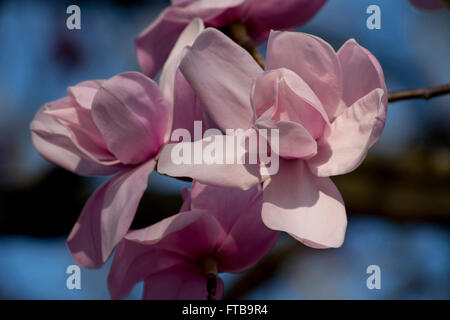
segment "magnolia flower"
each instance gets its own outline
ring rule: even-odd
[[[178,106],[192,105],[192,95],[177,96],[175,101],[175,83],[183,84],[183,79],[176,81],[179,64],[184,53],[184,48],[192,43],[204,27],[200,19],[194,19],[181,34],[164,67],[160,81],[160,87],[152,80],[140,73],[132,72],[123,73],[106,80],[85,81],[69,88],[67,97],[48,103],[38,111],[31,124],[32,138],[35,148],[46,159],[68,170],[81,175],[92,176],[115,176],[97,189],[87,202],[67,241],[74,258],[79,265],[92,268],[101,266],[109,257],[113,249],[129,229],[141,198],[147,187],[149,173],[153,171],[161,148],[167,142],[171,132],[173,111]],[[176,112],[180,118],[180,112]]]
[[[157,167],[160,172],[175,176],[188,176],[201,182],[218,186],[238,187],[244,189],[265,180],[262,215],[263,222],[271,229],[284,231],[306,244],[315,247],[339,247],[343,241],[347,224],[344,204],[340,194],[329,176],[347,173],[358,167],[365,157],[368,150],[377,140],[383,130],[387,108],[387,93],[381,66],[372,54],[352,40],[347,41],[336,53],[330,45],[321,39],[307,34],[288,32],[272,32],[268,41],[266,71],[262,70],[247,52],[217,30],[207,29],[198,37],[180,65],[183,74],[200,99],[208,115],[224,133],[228,128],[274,128],[279,130],[279,171],[268,179],[259,175],[258,164],[222,164],[219,171],[216,165],[176,165],[171,160],[171,151],[177,145],[169,144],[163,150]]]
[[[207,275],[225,272],[240,272],[250,267],[266,254],[273,247],[279,233],[265,227],[261,219],[262,193],[259,185],[246,191],[213,187],[194,182],[190,191],[183,189],[184,202],[180,213],[165,219],[147,228],[129,232],[119,244],[112,264],[108,279],[108,286],[112,299],[119,299],[127,296],[136,283],[144,281],[143,299],[207,299]],[[223,289],[223,281],[217,277],[217,298],[221,297]]]
[[[139,63],[143,72],[153,77],[157,74],[167,57],[180,33],[193,18],[200,17],[208,27],[220,28],[236,22],[245,22],[250,35],[258,44],[266,39],[271,29],[286,30],[301,26],[314,16],[326,0],[222,0],[172,0],[172,5],[163,11],[155,21],[140,34],[136,40],[136,50]]]
[[[447,0],[409,0],[411,4],[417,8],[421,9],[432,10],[444,9],[446,7],[445,5],[445,1]]]
[[[67,97],[48,103],[39,110],[31,123],[32,138],[34,146],[43,157],[56,164],[77,174],[91,176],[115,175],[97,189],[87,202],[67,241],[69,247],[75,260],[79,265],[92,268],[101,266],[109,256],[115,246],[128,231],[140,200],[147,187],[147,178],[154,168],[158,154],[166,141],[171,112],[156,83],[144,75],[136,72],[128,72],[113,77],[105,81],[86,81],[69,88]]]

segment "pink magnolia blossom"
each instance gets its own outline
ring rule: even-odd
[[[205,275],[207,271],[205,263],[210,262],[216,263],[217,272],[241,272],[255,263],[271,249],[279,233],[266,228],[261,219],[262,193],[259,185],[246,191],[213,187],[194,182],[191,190],[183,190],[184,202],[180,213],[165,219],[147,228],[129,232],[118,245],[108,279],[110,294],[113,299],[119,299],[127,296],[136,283],[144,281],[143,299],[207,299],[207,284]],[[217,278],[217,298],[221,297],[223,289],[222,280]]]
[[[109,256],[115,246],[127,232],[136,211],[139,201],[147,187],[147,178],[154,168],[157,156],[165,142],[171,112],[156,83],[144,75],[136,72],[128,72],[113,77],[105,81],[86,81],[69,88],[67,97],[48,103],[39,110],[31,124],[32,138],[34,146],[43,157],[64,168],[80,175],[115,175],[97,189],[87,202],[67,241],[69,247],[75,260],[79,265],[92,268],[101,266]]]
[[[446,1],[444,0],[409,0],[412,5],[419,9],[432,10],[436,10],[443,9],[446,7],[444,2]]]
[[[224,133],[227,128],[279,128],[280,140],[279,144],[280,170],[264,182],[264,191],[262,217],[265,224],[271,229],[285,231],[309,246],[318,247],[338,247],[343,243],[347,222],[344,204],[340,194],[329,176],[348,173],[358,167],[365,157],[368,150],[378,139],[384,126],[387,109],[387,93],[381,66],[372,54],[352,40],[347,41],[337,52],[327,43],[320,38],[306,34],[290,32],[272,32],[268,41],[266,71],[262,70],[247,52],[217,30],[207,29],[198,37],[180,65],[183,74],[200,99],[208,115]],[[175,176],[189,176],[201,182],[218,186],[238,187],[245,189],[265,179],[259,175],[258,165],[236,164],[213,165],[176,165],[169,159],[175,144],[169,144],[163,150],[157,167],[160,172]]]
[[[266,40],[271,29],[286,30],[301,26],[317,13],[326,0],[219,0],[173,0],[172,5],[163,11],[157,19],[140,34],[136,40],[136,49],[138,61],[144,73],[154,77],[162,66],[180,33],[191,20],[197,17],[202,19],[208,27],[220,28],[236,22],[244,22],[248,28],[250,36],[258,43]]]
[[[159,85],[141,73],[133,72],[122,73],[107,80],[86,81],[68,88],[68,95],[58,100],[48,103],[39,110],[31,124],[32,138],[35,147],[44,158],[68,170],[81,175],[92,176],[115,175],[96,190],[87,202],[67,241],[69,247],[76,262],[82,266],[92,268],[100,267],[109,257],[113,249],[129,229],[141,198],[147,187],[149,174],[153,171],[161,148],[168,140],[171,131],[174,107],[192,104],[190,95],[180,96],[174,102],[176,76],[179,64],[184,54],[185,47],[191,45],[204,26],[201,20],[195,18],[181,34],[164,67]]]

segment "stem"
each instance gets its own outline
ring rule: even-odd
[[[244,23],[237,23],[231,24],[228,28],[229,33],[231,38],[239,45],[249,52],[258,64],[264,69],[265,67],[264,60],[250,36],[248,34],[246,26]]]
[[[206,281],[208,296],[207,294],[207,299],[210,300],[216,300],[217,282],[217,277],[218,273],[217,266],[217,259],[213,257],[208,257],[203,261],[202,265],[205,272]]]
[[[444,84],[446,85],[433,86],[435,87],[421,88],[408,90],[404,90],[392,92],[388,93],[388,101],[393,102],[410,99],[423,99],[427,100],[432,98],[450,93],[450,84]]]

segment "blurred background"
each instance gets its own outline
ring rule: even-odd
[[[169,0],[125,1],[48,1],[0,0],[0,299],[109,299],[106,282],[110,263],[98,270],[81,270],[82,290],[67,290],[66,285],[66,268],[74,262],[65,244],[65,239],[81,211],[83,204],[102,179],[80,177],[55,167],[41,158],[31,145],[29,124],[39,107],[66,94],[66,87],[88,79],[105,79],[123,71],[139,70],[135,57],[134,38],[169,4]],[[283,236],[269,255],[244,274],[225,274],[225,298],[264,299],[450,299],[450,95],[426,101],[412,100],[390,104],[385,131],[364,163],[354,172],[334,179],[345,200],[349,218],[348,229],[344,245],[340,249],[314,250]],[[378,58],[384,70],[389,91],[450,83],[450,11],[419,11],[406,0],[329,0],[317,16],[299,30],[320,36],[338,49],[348,38],[354,38]],[[181,204],[180,190],[189,184],[153,173],[132,227],[141,228],[177,212]],[[81,7],[81,30],[66,29],[66,7],[75,3]],[[366,29],[366,7],[375,3],[381,7],[381,30]],[[381,269],[381,290],[369,290],[366,286],[368,265],[378,265]],[[142,286],[138,285],[129,298],[140,299]]]

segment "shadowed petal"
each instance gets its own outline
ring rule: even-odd
[[[296,28],[308,22],[318,11],[327,0],[252,0],[246,2],[250,4],[250,8],[247,14],[248,18],[246,22],[248,26],[250,34],[257,43],[267,40],[270,30],[287,30]]]
[[[73,228],[68,238],[67,243],[77,264],[85,267],[92,268],[100,267],[108,258],[114,248],[127,232],[132,222],[140,200],[147,187],[148,176],[152,171],[155,165],[155,160],[151,160],[141,165],[117,175],[105,183],[90,197],[83,210],[77,222]]]
[[[208,295],[207,288],[207,281],[205,277],[198,269],[191,265],[183,264],[185,265],[178,265],[145,278],[144,285],[143,299],[148,300],[206,300]],[[216,299],[221,299],[223,292],[223,282],[221,278],[217,277]]]

